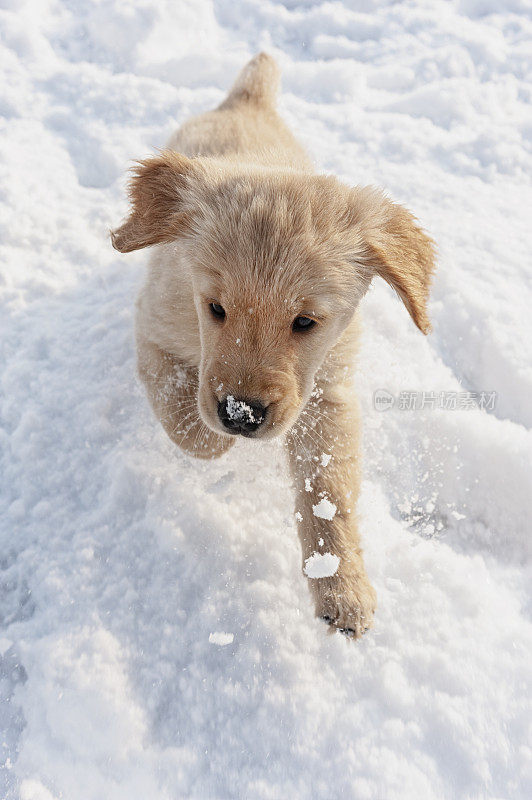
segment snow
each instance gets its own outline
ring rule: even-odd
[[[227,395],[227,413],[229,418],[233,420],[249,422],[254,422],[259,421],[255,415],[252,407],[244,401],[235,399],[233,395]]]
[[[327,467],[333,455],[329,454],[323,453],[321,455],[320,462],[321,466],[326,467]]]
[[[2,178],[0,201],[0,554],[0,659],[1,797],[10,800],[93,800],[354,797],[358,800],[523,800],[532,796],[531,699],[531,625],[532,290],[530,277],[532,133],[529,4],[523,0],[392,1],[222,0],[218,2],[7,0],[0,9],[3,79],[0,83]],[[358,643],[330,635],[314,615],[302,568],[291,494],[280,446],[241,441],[217,463],[195,462],[174,448],[153,418],[135,375],[133,309],[147,254],[121,256],[111,249],[106,232],[126,214],[125,167],[163,144],[178,122],[219,102],[244,61],[263,47],[277,56],[283,72],[282,112],[322,168],[351,183],[376,184],[413,209],[439,244],[439,265],[430,307],[434,334],[422,337],[391,290],[377,282],[365,300],[356,386],[363,419],[363,482],[358,514],[368,572],[379,596],[375,627]],[[494,409],[374,409],[373,396],[380,389],[398,399],[401,392],[497,392]],[[209,636],[233,631],[231,646],[214,646]]]
[[[329,553],[319,553],[315,552],[310,557],[305,560],[304,573],[310,578],[316,578],[330,577],[336,574],[338,568],[340,563],[340,558],[336,555]]]
[[[232,643],[234,639],[234,634],[218,631],[220,632],[214,632],[209,635],[209,642],[221,646],[225,646]]]
[[[6,653],[10,648],[12,646],[13,642],[7,638],[1,637],[0,640],[0,657],[4,657]]]
[[[335,515],[337,510],[337,506],[328,499],[324,497],[320,500],[318,504],[313,505],[313,513],[315,517],[327,520],[332,520]]]

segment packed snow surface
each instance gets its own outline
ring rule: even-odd
[[[531,555],[532,295],[530,266],[532,30],[529,0],[313,2],[309,0],[108,0],[77,2],[3,0],[0,11],[2,148],[0,326],[0,525],[2,798],[30,800],[322,799],[393,800],[524,800],[532,797]],[[391,290],[378,280],[363,303],[363,331],[356,383],[363,419],[363,486],[357,509],[368,571],[379,595],[374,628],[357,643],[332,635],[313,617],[281,447],[241,441],[217,463],[196,462],[177,450],[154,420],[134,371],[133,312],[147,253],[120,256],[109,245],[107,231],[126,214],[125,167],[161,147],[179,122],[218,103],[244,62],[261,48],[276,55],[283,71],[282,113],[309,149],[320,169],[353,184],[376,184],[413,209],[439,245],[439,268],[429,305],[434,333],[422,337]],[[209,642],[211,633],[231,631],[235,639],[223,647]],[[497,392],[494,407],[478,408],[479,392]],[[373,408],[374,393],[395,401]]]
[[[310,557],[305,560],[304,573],[310,578],[318,579],[319,578],[330,577],[336,574],[341,559],[336,555],[331,553],[319,553],[315,552]]]

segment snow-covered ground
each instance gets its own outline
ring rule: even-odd
[[[264,800],[353,798],[357,800],[522,800],[532,797],[531,693],[532,337],[531,314],[532,20],[529,0],[437,0],[334,2],[259,0],[2,0],[0,14],[3,78],[0,84],[2,131],[0,327],[1,371],[0,728],[3,761],[1,797],[29,800]],[[282,112],[309,148],[319,169],[335,172],[350,183],[376,183],[414,210],[439,244],[439,269],[431,300],[434,334],[424,339],[388,287],[376,284],[364,302],[365,329],[357,384],[364,412],[365,481],[359,506],[368,570],[380,597],[375,629],[356,644],[326,632],[314,618],[304,578],[281,449],[243,442],[219,462],[204,465],[178,452],[153,419],[135,375],[131,317],[146,255],[123,257],[111,250],[106,233],[125,214],[125,170],[130,160],[151,153],[187,116],[217,104],[242,64],[262,47],[277,57],[283,70]],[[374,409],[373,395],[395,399],[389,410]],[[484,391],[486,409],[467,408]]]

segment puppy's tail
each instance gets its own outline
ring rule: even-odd
[[[221,109],[229,109],[241,104],[251,104],[264,107],[274,107],[280,84],[280,72],[276,61],[270,56],[261,51],[241,71],[227,97],[219,107]]]

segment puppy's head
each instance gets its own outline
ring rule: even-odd
[[[333,178],[258,167],[245,169],[212,159],[189,159],[172,152],[139,163],[130,186],[133,211],[126,223],[112,234],[113,247],[124,252],[171,241],[181,269],[176,271],[171,255],[164,260],[165,269],[182,274],[183,264],[192,286],[201,342],[198,403],[203,421],[217,433],[241,434],[255,438],[271,438],[290,429],[311,394],[315,372],[343,332],[375,274],[382,276],[397,291],[418,327],[425,333],[429,330],[426,305],[433,262],[433,245],[408,212],[372,188],[350,189]],[[160,303],[172,302],[162,295]]]

